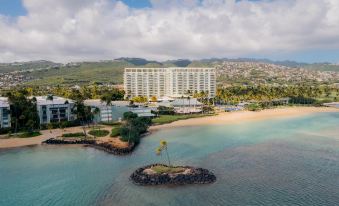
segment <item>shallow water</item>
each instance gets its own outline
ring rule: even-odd
[[[161,130],[144,139],[132,155],[123,157],[118,157],[90,148],[78,147],[42,146],[3,151],[0,152],[0,206],[15,205],[196,205],[304,205],[339,205],[339,113],[322,113],[296,118],[289,118],[251,122],[222,126],[212,126],[190,127]],[[183,164],[208,168],[216,174],[217,180],[216,184],[207,185],[174,187],[142,187],[133,185],[128,179],[133,170],[143,165],[155,162],[165,162],[155,155],[154,150],[162,139],[169,141],[169,150],[171,157],[175,164]]]

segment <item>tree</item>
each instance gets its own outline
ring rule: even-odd
[[[164,150],[166,153],[168,164],[169,167],[173,166],[171,164],[171,163],[168,151],[168,145],[166,141],[162,140],[160,142],[160,146],[156,148],[156,153],[157,155],[161,155]]]
[[[137,143],[140,141],[140,134],[145,133],[151,124],[151,119],[147,117],[138,117],[136,113],[130,112],[125,112],[124,115],[124,123],[120,129],[121,139],[130,143],[132,142]]]
[[[152,101],[150,102],[157,102],[158,100],[156,96],[152,96],[150,100]]]
[[[27,130],[32,131],[30,130],[38,129],[40,125],[40,122],[38,114],[36,102],[36,98],[31,98],[31,99],[27,97],[28,93],[27,90],[22,89],[24,90],[14,90],[10,92],[6,93],[10,104],[10,112],[12,123],[13,126],[14,124],[14,130],[16,134],[19,129],[23,130]]]

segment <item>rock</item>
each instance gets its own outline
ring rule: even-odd
[[[67,140],[52,138],[49,139],[43,142],[45,144],[59,144],[57,145],[66,144],[81,144],[86,145],[93,148],[97,149],[116,155],[124,155],[129,154],[135,149],[136,145],[136,144],[133,143],[128,146],[130,147],[124,148],[116,148],[111,145],[112,144],[106,143],[97,143],[97,141],[95,140]]]

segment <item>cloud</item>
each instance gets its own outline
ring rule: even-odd
[[[141,57],[160,60],[182,58],[236,57],[241,56],[262,55],[283,52],[295,52],[313,50],[339,49],[339,0],[265,0],[259,1],[213,0],[151,0],[152,8],[131,8],[120,1],[104,0],[43,0],[24,0],[23,3],[29,14],[13,19],[0,15],[0,61],[4,62],[15,61],[44,59],[62,62],[74,61],[111,59],[124,56],[133,57]]]

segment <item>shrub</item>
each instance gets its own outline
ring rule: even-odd
[[[113,127],[111,131],[111,135],[110,136],[112,137],[116,137],[120,135],[120,127]]]
[[[53,129],[60,128],[64,128],[71,127],[80,126],[81,124],[79,120],[75,120],[73,121],[65,121],[58,123],[60,122],[52,122],[48,124],[41,124],[41,129],[44,130],[48,129],[48,127],[50,124]]]
[[[146,132],[148,128],[151,124],[151,119],[147,117],[139,117],[135,114],[131,112],[127,112],[125,113],[124,114],[124,120],[126,120],[126,122],[120,129],[121,140],[126,142],[128,141],[138,143],[140,140],[140,136],[141,134]]]
[[[32,132],[25,132],[19,135],[20,138],[29,138],[39,136],[42,134],[38,131],[34,131]]]
[[[174,115],[175,113],[174,108],[172,107],[159,106],[158,109],[158,114],[161,115]]]
[[[259,104],[255,103],[247,105],[247,107],[246,108],[250,111],[258,111],[262,109]]]
[[[93,130],[89,131],[89,134],[94,136],[97,137],[103,137],[108,135],[109,133],[109,131],[105,130]]]
[[[62,137],[67,137],[65,138],[70,137],[84,137],[85,136],[84,133],[80,132],[76,133],[68,133],[62,134]]]
[[[119,126],[123,123],[119,122],[100,122],[100,124],[110,126]]]
[[[9,134],[7,133],[11,132],[11,128],[0,128],[0,135],[5,134]]]

